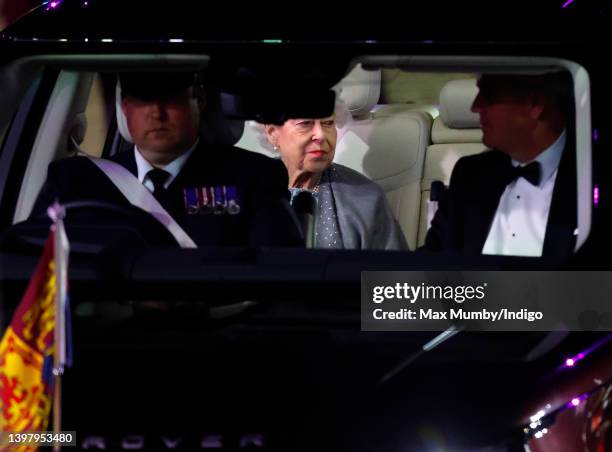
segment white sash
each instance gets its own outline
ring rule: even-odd
[[[133,205],[145,210],[166,227],[182,248],[197,248],[196,244],[174,219],[161,205],[148,189],[130,172],[122,166],[112,161],[97,158],[89,157],[92,162],[105,174],[129,201]]]

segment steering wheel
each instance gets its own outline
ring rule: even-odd
[[[88,253],[97,253],[109,245],[118,242],[136,246],[171,247],[179,247],[178,243],[166,228],[157,219],[147,212],[135,206],[124,206],[104,202],[88,200],[81,200],[63,204],[65,211],[64,223],[67,235],[73,250]],[[49,232],[51,220],[45,213],[14,225],[5,232],[0,246],[4,249],[11,249],[44,245]]]

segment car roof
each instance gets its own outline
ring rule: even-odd
[[[52,0],[34,9],[4,31],[3,38],[11,40],[46,39],[90,40],[109,39],[116,41],[158,44],[169,39],[215,43],[276,41],[281,40],[296,43],[350,42],[355,43],[388,42],[472,42],[491,43],[503,41],[522,42],[567,42],[597,39],[608,31],[602,25],[610,16],[610,4],[604,0],[552,2],[516,0],[512,2],[479,2],[471,0],[440,5],[436,2],[412,3],[403,7],[386,5],[377,8],[370,6],[367,11],[357,8],[327,5],[324,9],[299,7],[293,12],[286,4],[258,3],[244,4],[237,8],[233,3],[211,5],[200,2],[175,0],[171,3],[135,1],[126,2],[115,0]],[[321,22],[309,20],[312,15],[321,17]]]

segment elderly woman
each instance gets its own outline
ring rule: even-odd
[[[336,147],[337,131],[334,116],[321,119],[289,119],[282,125],[264,125],[266,138],[280,154],[281,159],[287,168],[289,177],[289,188],[292,193],[292,201],[297,193],[304,190],[311,191],[317,202],[316,215],[315,248],[375,249],[399,250],[408,248],[402,232],[392,213],[382,189],[377,184],[355,171],[342,165],[332,163]]]

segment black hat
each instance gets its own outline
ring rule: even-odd
[[[130,73],[119,73],[119,79],[121,90],[123,96],[129,95],[142,100],[149,100],[170,98],[176,95],[195,84],[196,74],[192,72],[132,72]]]

